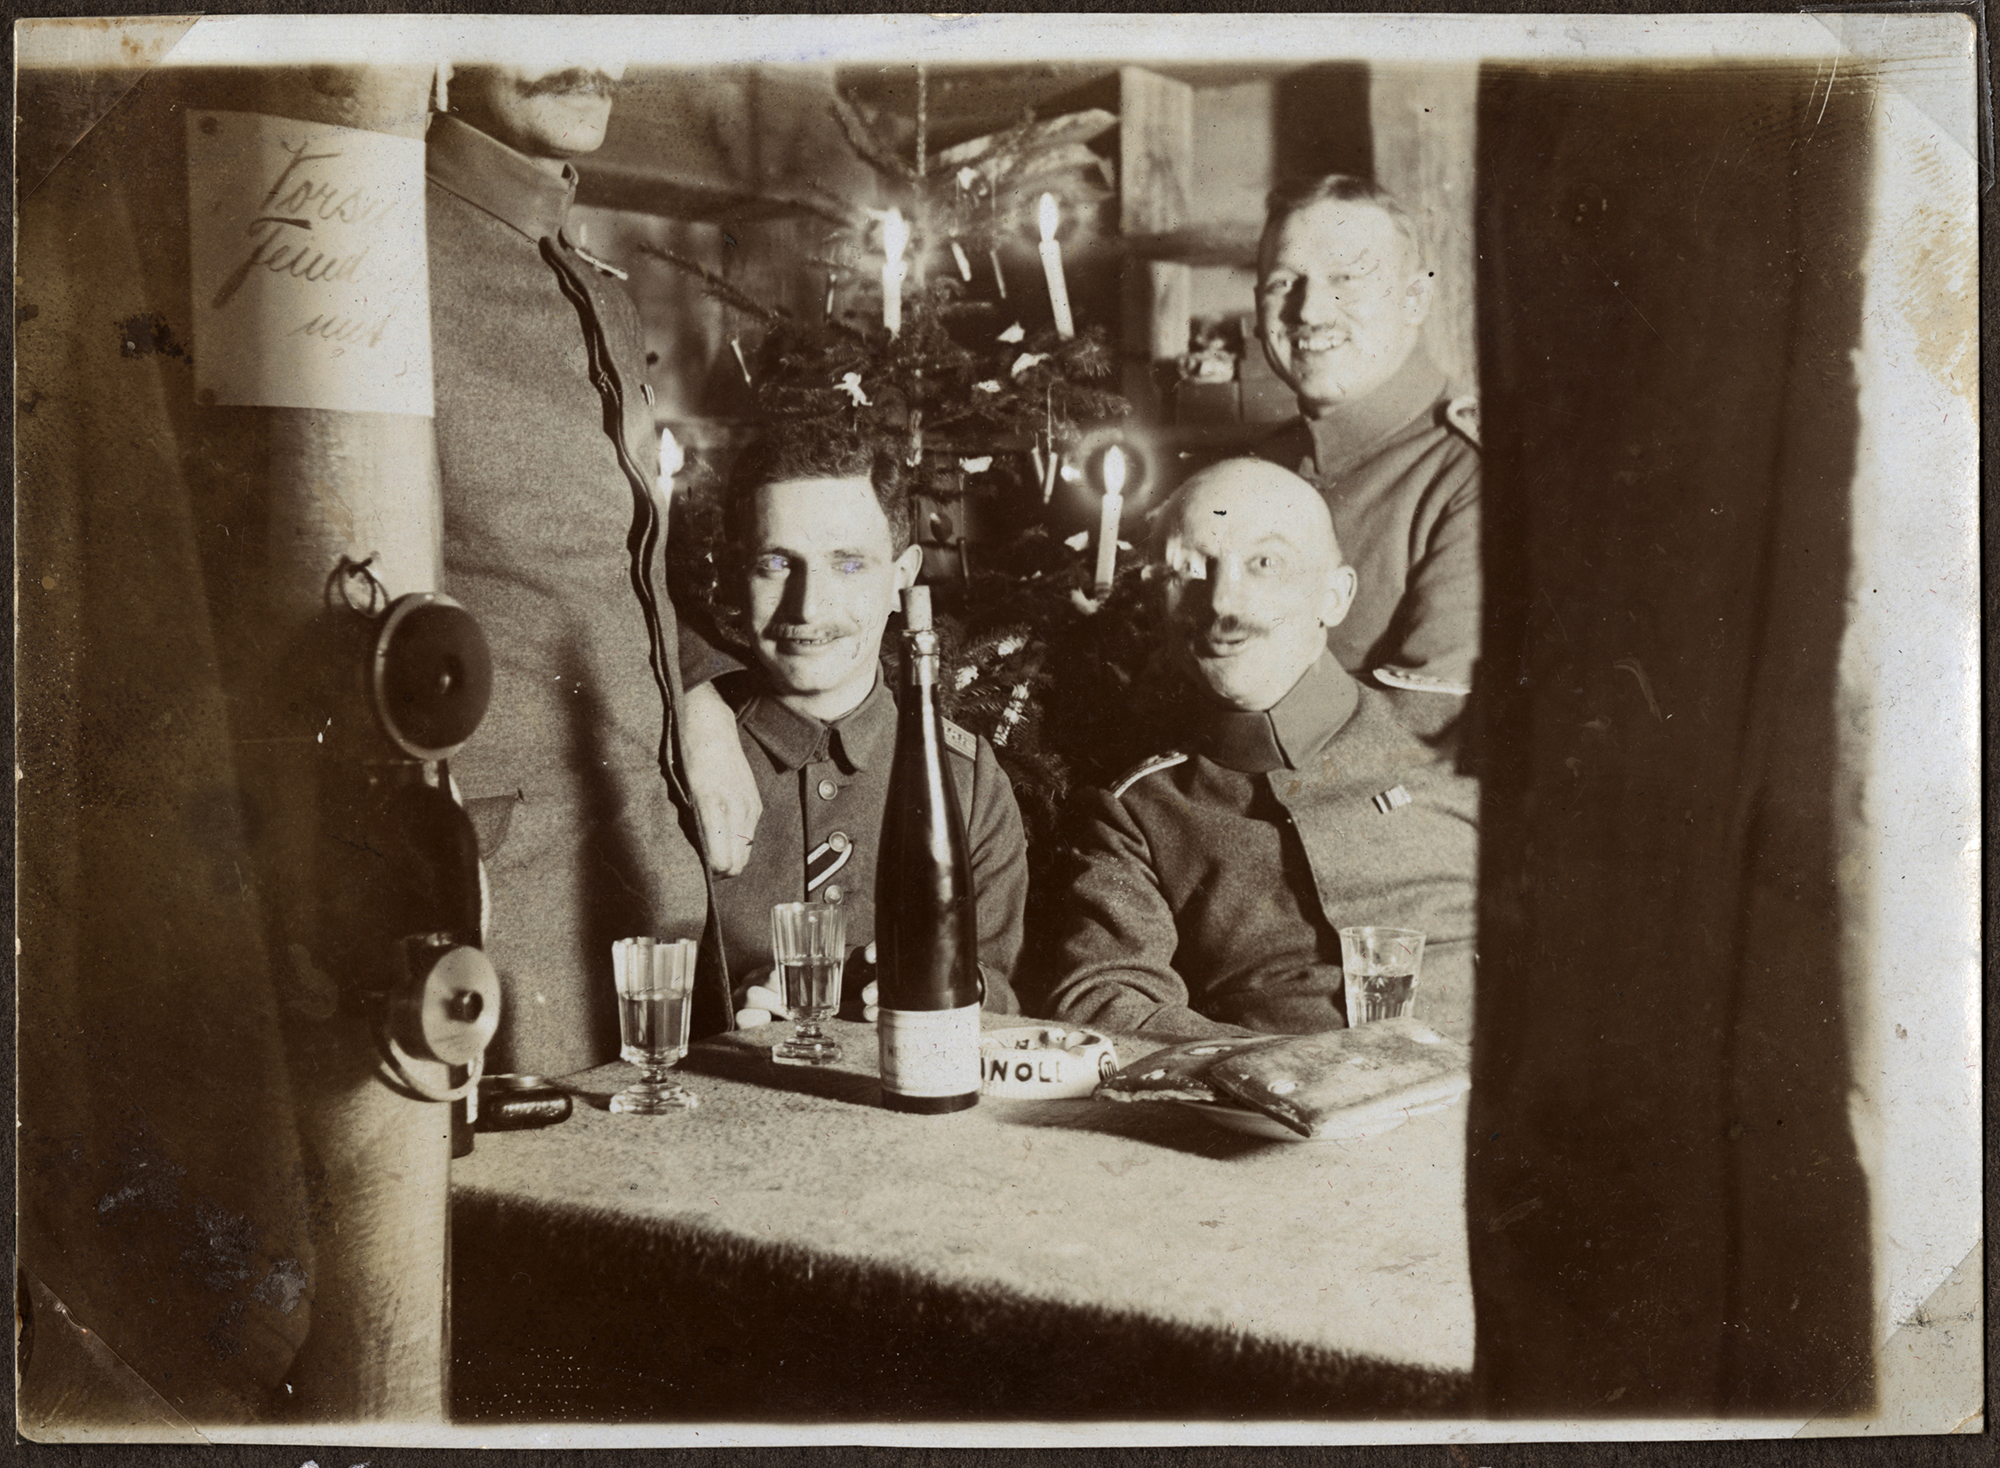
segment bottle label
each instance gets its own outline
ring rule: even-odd
[[[878,1010],[880,1069],[883,1089],[907,1096],[922,1097],[956,1096],[980,1090],[979,1004],[954,1009],[925,1011]]]

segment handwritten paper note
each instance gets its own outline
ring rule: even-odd
[[[190,205],[196,389],[204,401],[225,405],[303,408],[429,416],[433,410],[424,208],[423,144],[416,139],[248,113],[196,112],[188,115]]]

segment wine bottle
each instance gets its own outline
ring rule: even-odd
[[[905,659],[876,902],[880,1067],[884,1104],[892,1110],[923,1113],[953,1112],[975,1105],[979,1096],[979,1010],[984,988],[977,964],[977,914],[962,810],[947,771],[936,689],[939,661],[928,587],[912,587],[904,593]]]

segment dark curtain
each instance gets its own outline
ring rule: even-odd
[[[19,1259],[40,1289],[22,1293],[65,1309],[34,1309],[20,1363],[26,1427],[153,1429],[176,1413],[200,1423],[257,1419],[272,1410],[311,1313],[316,1188],[299,1144],[238,768],[241,736],[224,689],[225,638],[213,609],[235,594],[204,573],[214,548],[253,531],[243,515],[197,491],[208,474],[194,423],[183,100],[174,82],[157,70],[132,88],[21,198],[16,308],[18,585]],[[151,1396],[130,1378],[87,1401],[46,1367],[82,1326],[159,1395]],[[76,78],[46,72],[23,77],[23,109],[30,112]]]
[[[1482,1407],[1497,1414],[1803,1414],[1866,1405],[1873,1395],[1868,1200],[1848,1120],[1849,1054],[1832,860],[1840,790],[1834,759],[1835,669],[1843,622],[1857,406],[1848,353],[1859,341],[1869,85],[1802,69],[1650,67],[1643,72],[1490,68],[1481,77],[1478,160],[1489,605],[1485,695],[1482,949],[1468,1189]]]

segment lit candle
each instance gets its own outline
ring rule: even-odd
[[[685,456],[670,428],[662,428],[660,442],[660,469],[658,485],[662,498],[672,498],[674,477],[684,468]]]
[[[950,244],[950,249],[963,281],[969,283],[972,278],[972,271],[966,252],[956,239],[951,239]]]
[[[1039,202],[1040,251],[1057,332],[1064,339],[1074,338],[1075,330],[1064,276],[1060,242],[1055,238],[1060,213],[1053,193],[1043,193]]]
[[[838,270],[829,270],[827,277],[825,298],[823,310],[823,320],[829,321],[834,313]]]
[[[1101,462],[1105,492],[1099,527],[1093,595],[1100,600],[1109,594],[1114,580],[1119,527],[1122,517],[1122,490],[1126,479],[1127,465],[1123,449],[1115,445],[1107,449]]]
[[[892,336],[900,332],[902,313],[902,286],[907,269],[903,256],[908,243],[909,229],[898,208],[890,208],[884,217],[882,225],[882,237],[886,260],[882,270],[883,288],[883,321],[885,327]]]
[[[989,258],[999,298],[1004,301],[1009,297],[998,248],[999,230],[999,201],[997,191],[989,190],[988,195],[991,228],[989,244]]]

